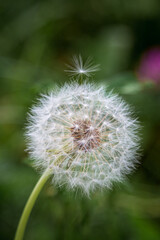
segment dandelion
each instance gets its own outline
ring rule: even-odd
[[[132,118],[130,108],[121,98],[111,92],[106,94],[104,87],[97,87],[92,84],[86,83],[79,85],[77,82],[72,84],[67,84],[48,94],[42,95],[37,105],[33,106],[29,115],[29,122],[27,128],[26,135],[28,143],[28,148],[35,167],[42,170],[43,174],[33,191],[26,205],[19,224],[16,235],[15,240],[22,240],[27,221],[35,201],[41,189],[50,176],[52,177],[54,184],[60,187],[63,185],[72,190],[80,189],[82,193],[88,195],[97,189],[111,188],[114,182],[119,182],[123,180],[125,175],[129,173],[134,167],[137,160],[139,145],[139,139],[137,135],[139,126],[137,120]],[[86,74],[90,74],[89,69],[85,68]]]
[[[80,188],[84,193],[88,194],[98,188],[110,188],[115,181],[121,181],[124,175],[132,170],[137,156],[136,152],[138,148],[138,141],[137,132],[138,126],[136,121],[130,117],[130,111],[128,106],[117,96],[110,93],[106,95],[103,87],[97,89],[94,85],[88,84],[79,85],[77,84],[66,85],[63,88],[42,97],[39,104],[33,107],[30,117],[30,121],[28,126],[27,135],[29,142],[28,148],[34,161],[34,165],[39,168],[46,169],[51,169],[53,176],[53,182],[59,186],[65,185],[71,189]]]

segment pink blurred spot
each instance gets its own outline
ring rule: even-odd
[[[140,79],[141,80],[143,81],[147,80],[151,80],[155,82],[156,84],[160,84],[160,47],[157,47],[153,48],[144,53],[144,54],[140,62],[138,71],[138,75]]]

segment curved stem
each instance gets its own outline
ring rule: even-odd
[[[15,237],[15,240],[22,240],[24,235],[25,230],[28,220],[29,217],[32,209],[37,198],[42,188],[46,182],[49,178],[51,174],[51,173],[50,169],[47,169],[43,174],[37,183],[32,192],[26,204],[20,219],[17,229]]]

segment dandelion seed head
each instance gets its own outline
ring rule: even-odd
[[[88,194],[98,188],[111,188],[114,182],[122,181],[125,175],[129,173],[134,168],[136,160],[138,156],[139,142],[138,132],[139,126],[137,121],[131,117],[130,108],[121,98],[111,93],[106,93],[104,87],[98,88],[90,84],[84,84],[80,85],[74,84],[66,85],[60,89],[47,95],[43,95],[37,105],[32,108],[26,133],[28,141],[28,149],[34,161],[35,166],[44,170],[49,167],[52,170],[54,183],[60,186],[64,185],[71,189],[81,189],[84,193]]]

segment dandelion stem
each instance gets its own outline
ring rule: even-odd
[[[49,178],[51,174],[51,173],[50,169],[47,169],[43,174],[37,183],[32,192],[26,204],[20,219],[17,229],[15,237],[15,240],[22,240],[24,235],[25,230],[30,214],[32,209],[39,194],[44,185]]]

